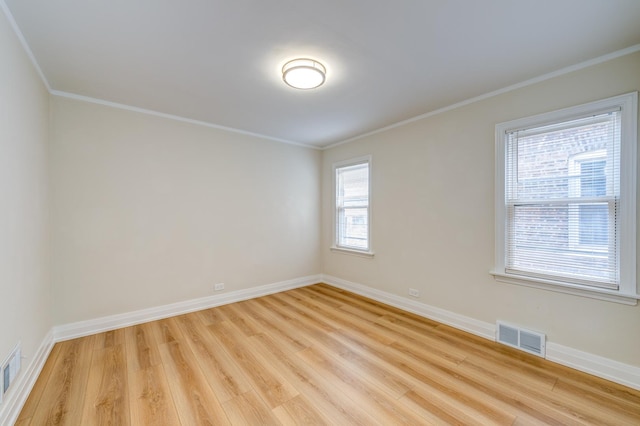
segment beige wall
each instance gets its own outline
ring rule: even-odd
[[[2,12],[0,12],[0,303],[0,364],[18,342],[22,341],[23,354],[29,362],[51,326],[51,297],[48,266],[48,218],[47,159],[48,93],[34,69]]]
[[[319,151],[110,107],[52,96],[52,108],[53,256],[54,319],[57,325],[213,295],[213,283],[224,282],[228,292],[320,273],[320,177],[321,155]]]
[[[630,306],[495,282],[489,273],[494,263],[494,132],[496,123],[596,100],[640,89],[640,52],[484,100],[324,151],[323,164],[323,273],[406,297],[409,286],[419,289],[424,303],[490,323],[499,319],[547,333],[550,341],[640,367],[640,306]],[[330,252],[332,213],[331,166],[333,162],[372,153],[372,234],[374,259],[366,259]]]
[[[4,18],[0,20],[0,222],[0,300],[0,359],[21,339],[25,355],[30,358],[52,324],[63,324],[211,295],[213,283],[225,282],[227,292],[323,272],[402,296],[412,287],[420,290],[422,302],[487,322],[505,320],[547,333],[550,341],[634,365],[640,363],[640,308],[494,282],[488,272],[493,266],[494,226],[494,124],[640,89],[640,53],[630,55],[383,132],[323,152],[84,102],[49,96]],[[331,163],[368,154],[373,154],[373,260],[331,252]]]

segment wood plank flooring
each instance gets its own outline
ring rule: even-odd
[[[422,425],[429,424],[492,425],[640,425],[640,392],[532,356],[374,301],[322,284],[86,337],[56,344],[18,419],[17,425],[287,425],[310,424],[347,425]]]

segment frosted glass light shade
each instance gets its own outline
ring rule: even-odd
[[[283,78],[284,82],[290,86],[299,89],[310,89],[317,88],[325,82],[326,68],[320,63],[311,59],[296,59],[286,63],[282,68]]]

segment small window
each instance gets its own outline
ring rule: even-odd
[[[333,249],[357,252],[371,255],[370,232],[370,166],[371,160],[369,156],[340,163],[334,165],[335,187],[335,239]]]
[[[635,241],[637,94],[633,93],[598,102],[496,125],[496,266],[494,274],[498,280],[529,285],[536,282],[541,287],[567,288],[628,296],[636,298],[635,272],[636,268]]]

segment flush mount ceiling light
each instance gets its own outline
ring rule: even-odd
[[[325,81],[326,68],[317,61],[310,59],[296,59],[286,63],[282,68],[283,78],[284,82],[293,88],[302,89],[312,89],[321,86]]]

